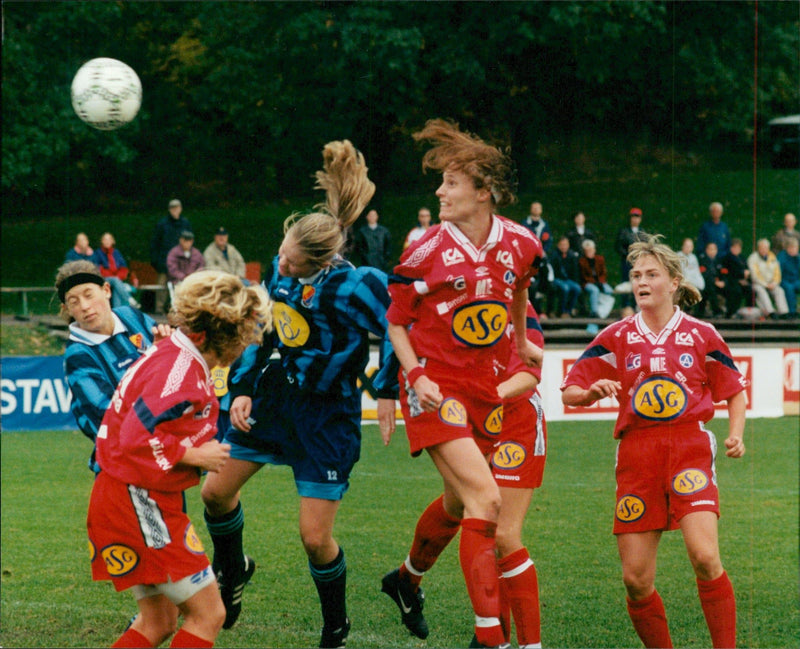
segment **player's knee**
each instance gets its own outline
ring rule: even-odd
[[[697,577],[703,580],[711,580],[716,578],[722,574],[723,570],[719,554],[714,548],[697,548],[689,551],[689,557],[694,570]]]
[[[628,597],[633,600],[638,600],[648,596],[654,590],[654,575],[651,570],[644,566],[628,566],[623,568],[623,582],[627,591]]]
[[[201,497],[204,504],[209,513],[213,516],[219,516],[224,514],[231,510],[235,505],[235,494],[232,496],[212,481],[206,480],[203,485],[201,491]]]

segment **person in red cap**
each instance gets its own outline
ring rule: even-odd
[[[616,251],[620,258],[620,265],[621,273],[620,282],[625,282],[629,281],[629,275],[631,267],[627,260],[628,251],[631,244],[637,241],[641,241],[646,240],[648,236],[646,232],[640,228],[643,216],[642,211],[639,207],[634,207],[629,210],[629,224],[619,229],[616,238]],[[621,295],[621,308],[633,307],[634,303],[634,299],[632,293],[627,293]]]

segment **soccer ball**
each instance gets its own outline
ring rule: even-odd
[[[89,125],[100,130],[112,130],[122,127],[134,119],[140,108],[142,96],[141,82],[133,69],[119,60],[108,58],[95,58],[85,63],[77,72],[72,82],[71,89],[72,106],[80,119]]]

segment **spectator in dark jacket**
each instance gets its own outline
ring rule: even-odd
[[[781,287],[784,289],[787,305],[789,309],[788,317],[793,318],[797,318],[797,298],[800,287],[800,241],[796,238],[791,237],[786,240],[784,249],[779,252],[777,256],[781,271]]]
[[[741,257],[742,247],[742,240],[738,238],[733,238],[727,255],[721,260],[721,274],[724,281],[724,293],[726,308],[726,318],[734,318],[742,305],[743,297],[751,292],[749,277],[750,273],[745,259]]]
[[[92,261],[94,251],[90,246],[88,237],[85,233],[81,232],[77,234],[74,247],[67,251],[65,258],[65,263],[72,261],[77,261],[81,260],[88,261]]]
[[[711,242],[715,243],[717,247],[717,253],[721,260],[728,252],[730,247],[731,237],[731,233],[727,224],[722,220],[723,208],[722,204],[718,202],[712,202],[709,207],[709,219],[702,223],[698,233],[696,249],[702,252],[706,250],[707,244]]]
[[[522,224],[534,233],[540,240],[544,253],[540,266],[540,270],[532,280],[529,289],[529,296],[534,307],[541,317],[546,316],[545,298],[551,294],[551,283],[552,271],[549,260],[554,251],[554,243],[552,233],[547,223],[542,217],[542,203],[535,201],[530,204],[529,215],[523,220]],[[551,310],[554,305],[550,304]]]
[[[170,251],[177,245],[181,232],[193,230],[190,221],[182,216],[182,202],[177,199],[172,199],[168,204],[169,213],[157,222],[153,230],[150,253],[152,265],[158,274],[157,283],[165,287],[167,282],[167,257]],[[166,293],[162,291],[156,294],[156,312],[162,312],[165,303]]]
[[[139,307],[132,295],[134,287],[125,282],[129,274],[129,269],[126,261],[122,254],[115,248],[115,239],[109,231],[102,235],[100,247],[94,252],[93,261],[98,267],[101,274],[112,287],[112,308],[129,305]]]
[[[168,281],[174,284],[179,283],[189,275],[205,267],[205,261],[201,252],[193,246],[194,240],[194,234],[190,231],[185,231],[180,234],[178,244],[169,251],[167,258],[167,271]]]
[[[700,270],[704,278],[705,286],[702,292],[703,299],[698,312],[698,317],[718,317],[722,315],[723,311],[722,303],[724,299],[725,283],[722,276],[722,264],[718,254],[717,244],[713,242],[708,242],[703,252],[699,257]]]
[[[380,269],[386,272],[390,269],[391,255],[391,236],[389,230],[378,223],[379,216],[376,210],[370,209],[366,216],[367,223],[356,231],[352,255],[353,263],[358,266],[368,266]]]
[[[579,261],[578,253],[570,249],[567,236],[561,236],[557,243],[556,249],[550,258],[550,263],[553,271],[552,292],[557,296],[560,318],[570,317],[576,309],[577,301],[581,293]]]
[[[642,221],[642,209],[635,207],[629,210],[629,223],[618,230],[616,240],[615,247],[616,251],[620,258],[620,282],[628,282],[631,266],[627,261],[627,257],[629,246],[634,242],[647,239],[648,235],[640,226]],[[635,302],[634,298],[632,293],[623,293],[621,299],[621,307],[633,307]]]
[[[597,237],[593,231],[585,225],[586,219],[585,215],[581,210],[573,215],[574,226],[567,234],[571,249],[580,255],[583,249],[582,245],[585,240],[597,241]]]

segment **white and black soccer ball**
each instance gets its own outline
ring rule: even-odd
[[[77,72],[72,82],[71,89],[72,106],[80,119],[94,128],[101,130],[114,130],[127,124],[135,118],[141,105],[142,95],[142,88],[140,80],[135,71],[128,65],[118,60],[110,58],[95,58],[85,63]]]

